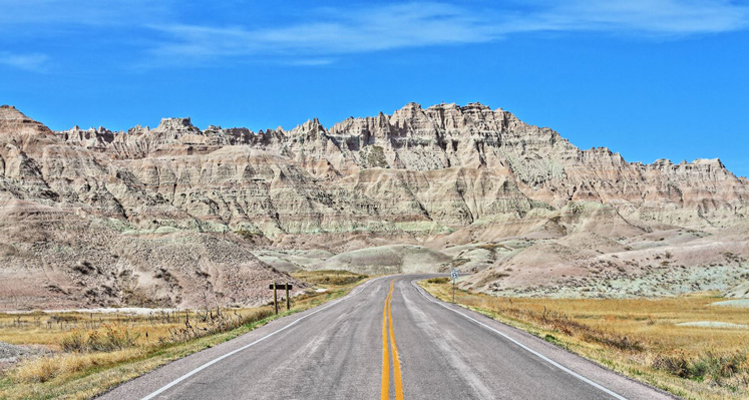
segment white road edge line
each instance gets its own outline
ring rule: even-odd
[[[411,284],[425,299],[459,315],[503,337],[523,349],[527,351],[557,368],[590,385],[602,391],[619,400],[628,400],[628,399],[581,375],[569,369],[521,343],[506,334],[495,329],[471,317],[449,307],[438,301],[433,300],[423,293],[421,288],[416,285],[416,281],[412,281]]]
[[[364,287],[370,286],[370,284],[380,278],[371,280],[356,293],[352,296],[346,296],[323,308],[306,315],[294,321],[282,328],[238,349],[236,349],[220,357],[216,358],[185,374],[147,396],[142,398],[141,400],[148,400],[152,399],[190,377],[210,366],[218,362],[257,344],[293,326],[301,321],[318,313],[326,310],[362,292]]]

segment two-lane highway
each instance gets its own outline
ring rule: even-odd
[[[618,375],[535,337],[454,305],[438,302],[414,283],[428,275],[400,275],[376,279],[354,289],[348,296],[314,309],[276,321],[234,340],[177,361],[123,385],[102,396],[106,400],[169,399],[569,399],[674,399],[668,395]]]

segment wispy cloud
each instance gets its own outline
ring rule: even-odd
[[[182,24],[168,24],[151,27],[165,34],[164,40],[152,50],[159,58],[179,62],[185,59],[196,60],[248,56],[283,57],[299,57],[307,59],[312,55],[323,57],[414,47],[440,46],[497,41],[510,35],[532,32],[591,32],[663,37],[668,36],[675,37],[699,34],[724,32],[745,29],[749,21],[749,7],[724,0],[607,0],[599,1],[567,0],[563,1],[535,0],[520,9],[511,7],[477,9],[441,3],[413,3],[359,8],[319,9],[311,12],[312,21],[264,29],[254,29],[242,26],[225,27]]]
[[[537,32],[577,33],[679,38],[692,35],[713,34],[746,29],[749,25],[749,4],[728,0],[514,0],[501,3],[474,1],[451,4],[439,2],[384,3],[335,7],[281,6],[273,20],[246,19],[252,23],[224,24],[220,21],[240,19],[215,17],[203,19],[211,22],[195,23],[195,16],[178,10],[188,6],[171,0],[154,1],[150,0],[0,0],[0,33],[10,42],[14,35],[60,41],[57,31],[83,26],[87,40],[74,42],[74,46],[89,46],[98,40],[106,40],[107,48],[123,47],[119,54],[128,54],[137,66],[210,65],[228,60],[271,62],[289,65],[318,66],[330,64],[352,54],[378,52],[398,49],[494,42],[513,36]],[[43,65],[46,60],[41,54],[1,55],[6,65]],[[295,7],[297,13],[294,19],[283,18]],[[234,5],[237,15],[246,7]],[[6,50],[23,53],[9,45]]]
[[[468,11],[451,5],[427,3],[413,3],[372,8],[339,10],[329,9],[315,10],[314,21],[270,29],[250,29],[238,26],[228,27],[201,26],[180,24],[151,26],[167,35],[167,40],[155,49],[155,53],[167,57],[207,57],[244,55],[305,56],[317,54],[325,56],[386,50],[398,48],[478,42],[492,40],[495,29]]]
[[[556,30],[576,30],[610,32],[621,32],[640,35],[689,35],[709,33],[717,33],[745,29],[749,22],[749,7],[725,0],[621,0],[599,1],[569,0],[559,3],[537,13],[538,28]]]
[[[287,62],[288,65],[309,66],[323,66],[332,64],[336,61],[331,58],[312,58],[308,59],[301,59],[291,60]]]
[[[4,52],[0,52],[0,64],[24,70],[38,72],[46,70],[47,64],[49,58],[47,55],[38,53],[22,54],[16,54]]]

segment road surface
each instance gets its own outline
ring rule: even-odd
[[[556,347],[538,338],[457,306],[439,302],[416,285],[416,281],[428,275],[401,275],[375,279],[356,288],[346,297],[310,310],[272,322],[241,337],[182,359],[120,386],[100,397],[107,400],[172,399],[509,399],[643,399],[654,400],[675,398],[647,386],[630,380]]]

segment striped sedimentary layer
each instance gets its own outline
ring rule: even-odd
[[[24,280],[25,304],[63,298],[73,302],[112,303],[140,302],[163,305],[196,305],[201,298],[247,304],[263,300],[261,294],[247,295],[230,282],[239,279],[286,279],[247,251],[258,246],[317,247],[351,250],[372,245],[430,240],[434,247],[520,236],[559,238],[582,231],[619,239],[670,226],[701,229],[746,226],[749,182],[732,174],[718,159],[675,164],[663,159],[651,164],[631,163],[605,148],[580,150],[551,129],[528,125],[506,111],[477,104],[440,104],[425,109],[413,102],[389,115],[347,119],[327,129],[315,118],[287,132],[280,128],[253,132],[244,128],[194,127],[189,118],[164,119],[157,128],[139,127],[115,133],[104,128],[55,132],[8,106],[0,107],[0,199],[7,214],[0,222],[0,257],[7,261],[1,274]],[[152,258],[168,268],[145,262],[151,249],[167,248],[174,257]],[[244,255],[216,264],[218,249]],[[75,287],[107,286],[88,297]],[[191,258],[191,246],[206,249]],[[64,232],[84,232],[72,239]]]

